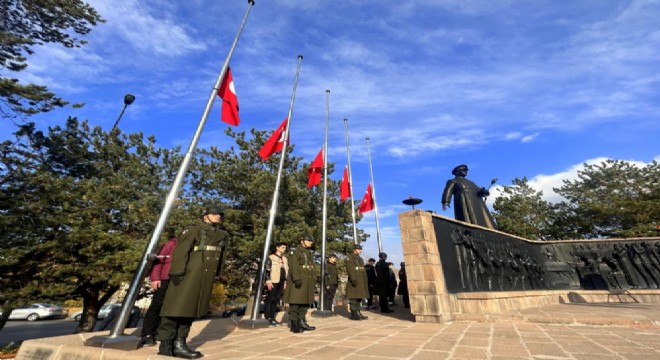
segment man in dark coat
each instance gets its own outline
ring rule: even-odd
[[[182,234],[173,252],[170,273],[170,280],[161,311],[161,322],[158,329],[160,344],[159,354],[169,356],[192,359],[198,358],[203,356],[200,352],[191,350],[185,343],[193,320],[202,316],[208,312],[208,308],[215,278],[220,272],[226,245],[229,239],[228,233],[219,227],[224,213],[220,206],[210,206],[205,209],[202,217],[203,223],[188,227]]]
[[[331,254],[328,256],[328,260],[325,265],[325,275],[324,310],[332,310],[332,304],[335,296],[339,281],[338,280],[338,272],[336,264],[337,262],[337,257],[335,254]]]
[[[376,272],[374,266],[376,262],[374,258],[370,258],[367,265],[365,265],[365,268],[368,280],[368,292],[369,292],[367,300],[367,309],[371,309],[373,305],[373,297],[375,292],[376,278]]]
[[[287,282],[284,302],[289,304],[289,309],[288,313],[290,322],[290,332],[299,333],[306,331],[315,330],[315,327],[308,325],[306,319],[306,314],[310,304],[314,302],[314,298],[316,275],[311,249],[314,239],[309,235],[305,235],[300,238],[300,245],[290,252],[287,256],[290,271],[287,277]]]
[[[448,208],[453,194],[454,202],[454,211],[456,220],[458,220],[474,224],[493,229],[498,229],[483,199],[490,195],[489,191],[483,187],[479,188],[475,183],[465,178],[467,175],[468,169],[467,165],[459,165],[453,169],[452,173],[456,178],[448,180],[444,189],[442,199],[442,206],[444,211]]]
[[[387,254],[382,251],[379,255],[379,261],[376,263],[375,268],[377,276],[377,280],[376,287],[379,297],[380,313],[390,313],[394,310],[390,310],[388,306],[388,298],[390,283],[389,266],[387,262]]]
[[[368,296],[368,281],[363,259],[359,256],[362,252],[362,246],[358,244],[354,245],[352,253],[347,258],[345,263],[348,276],[348,282],[346,286],[346,296],[349,300],[349,305],[351,314],[349,318],[352,320],[365,320],[369,318],[361,314],[360,304],[364,298]]]
[[[405,308],[410,308],[409,294],[407,284],[407,275],[405,267],[405,262],[400,262],[399,279],[399,283],[397,293],[402,296],[402,298]]]

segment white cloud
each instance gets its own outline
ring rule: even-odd
[[[540,174],[528,179],[528,185],[534,190],[543,192],[542,199],[551,203],[557,203],[566,200],[558,194],[554,192],[553,188],[559,188],[564,185],[564,181],[572,181],[578,179],[578,172],[584,170],[584,164],[593,165],[599,164],[610,159],[607,156],[588,159],[581,163],[571,165],[566,170],[552,174]],[[499,185],[492,188],[492,199],[502,195],[502,186]],[[648,164],[644,162],[635,160],[624,160],[634,165],[642,167]],[[657,162],[660,158],[660,154],[653,159]]]
[[[521,142],[524,143],[531,142],[536,139],[539,135],[541,133],[537,132],[536,133],[528,135],[525,136],[521,138]]]

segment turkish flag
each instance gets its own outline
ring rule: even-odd
[[[340,184],[340,201],[343,201],[351,196],[350,191],[350,185],[349,180],[348,167],[346,166],[344,170],[343,177]]]
[[[227,71],[219,89],[218,90],[218,96],[223,100],[221,114],[221,120],[226,123],[235,126],[239,125],[240,121],[239,114],[239,105],[235,90],[232,73],[230,68],[227,68]]]
[[[373,198],[372,189],[371,184],[368,184],[368,186],[364,196],[359,206],[358,211],[361,213],[365,213],[374,209],[375,205]]]
[[[272,134],[258,153],[264,162],[274,153],[282,151],[284,139],[284,134],[286,129],[288,118],[285,118],[281,124]]]
[[[323,149],[321,149],[315,159],[311,164],[308,170],[308,181],[307,188],[310,188],[321,183],[322,172],[324,165],[323,153]]]

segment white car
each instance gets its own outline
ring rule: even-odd
[[[106,304],[101,307],[97,316],[97,319],[105,319],[113,308],[120,308],[122,304]],[[71,315],[71,319],[72,318],[76,321],[80,321],[80,320],[82,316],[82,310]]]
[[[9,320],[16,320],[25,319],[29,321],[35,321],[40,319],[55,318],[66,318],[66,311],[61,307],[52,304],[44,303],[37,303],[13,309],[9,317]]]

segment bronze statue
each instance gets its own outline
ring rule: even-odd
[[[453,169],[452,173],[456,178],[448,180],[444,189],[442,199],[443,211],[448,208],[453,195],[454,200],[454,207],[455,219],[493,229],[498,229],[485,203],[484,198],[490,195],[489,191],[483,187],[479,188],[475,183],[466,178],[468,170],[467,165],[459,165]]]

